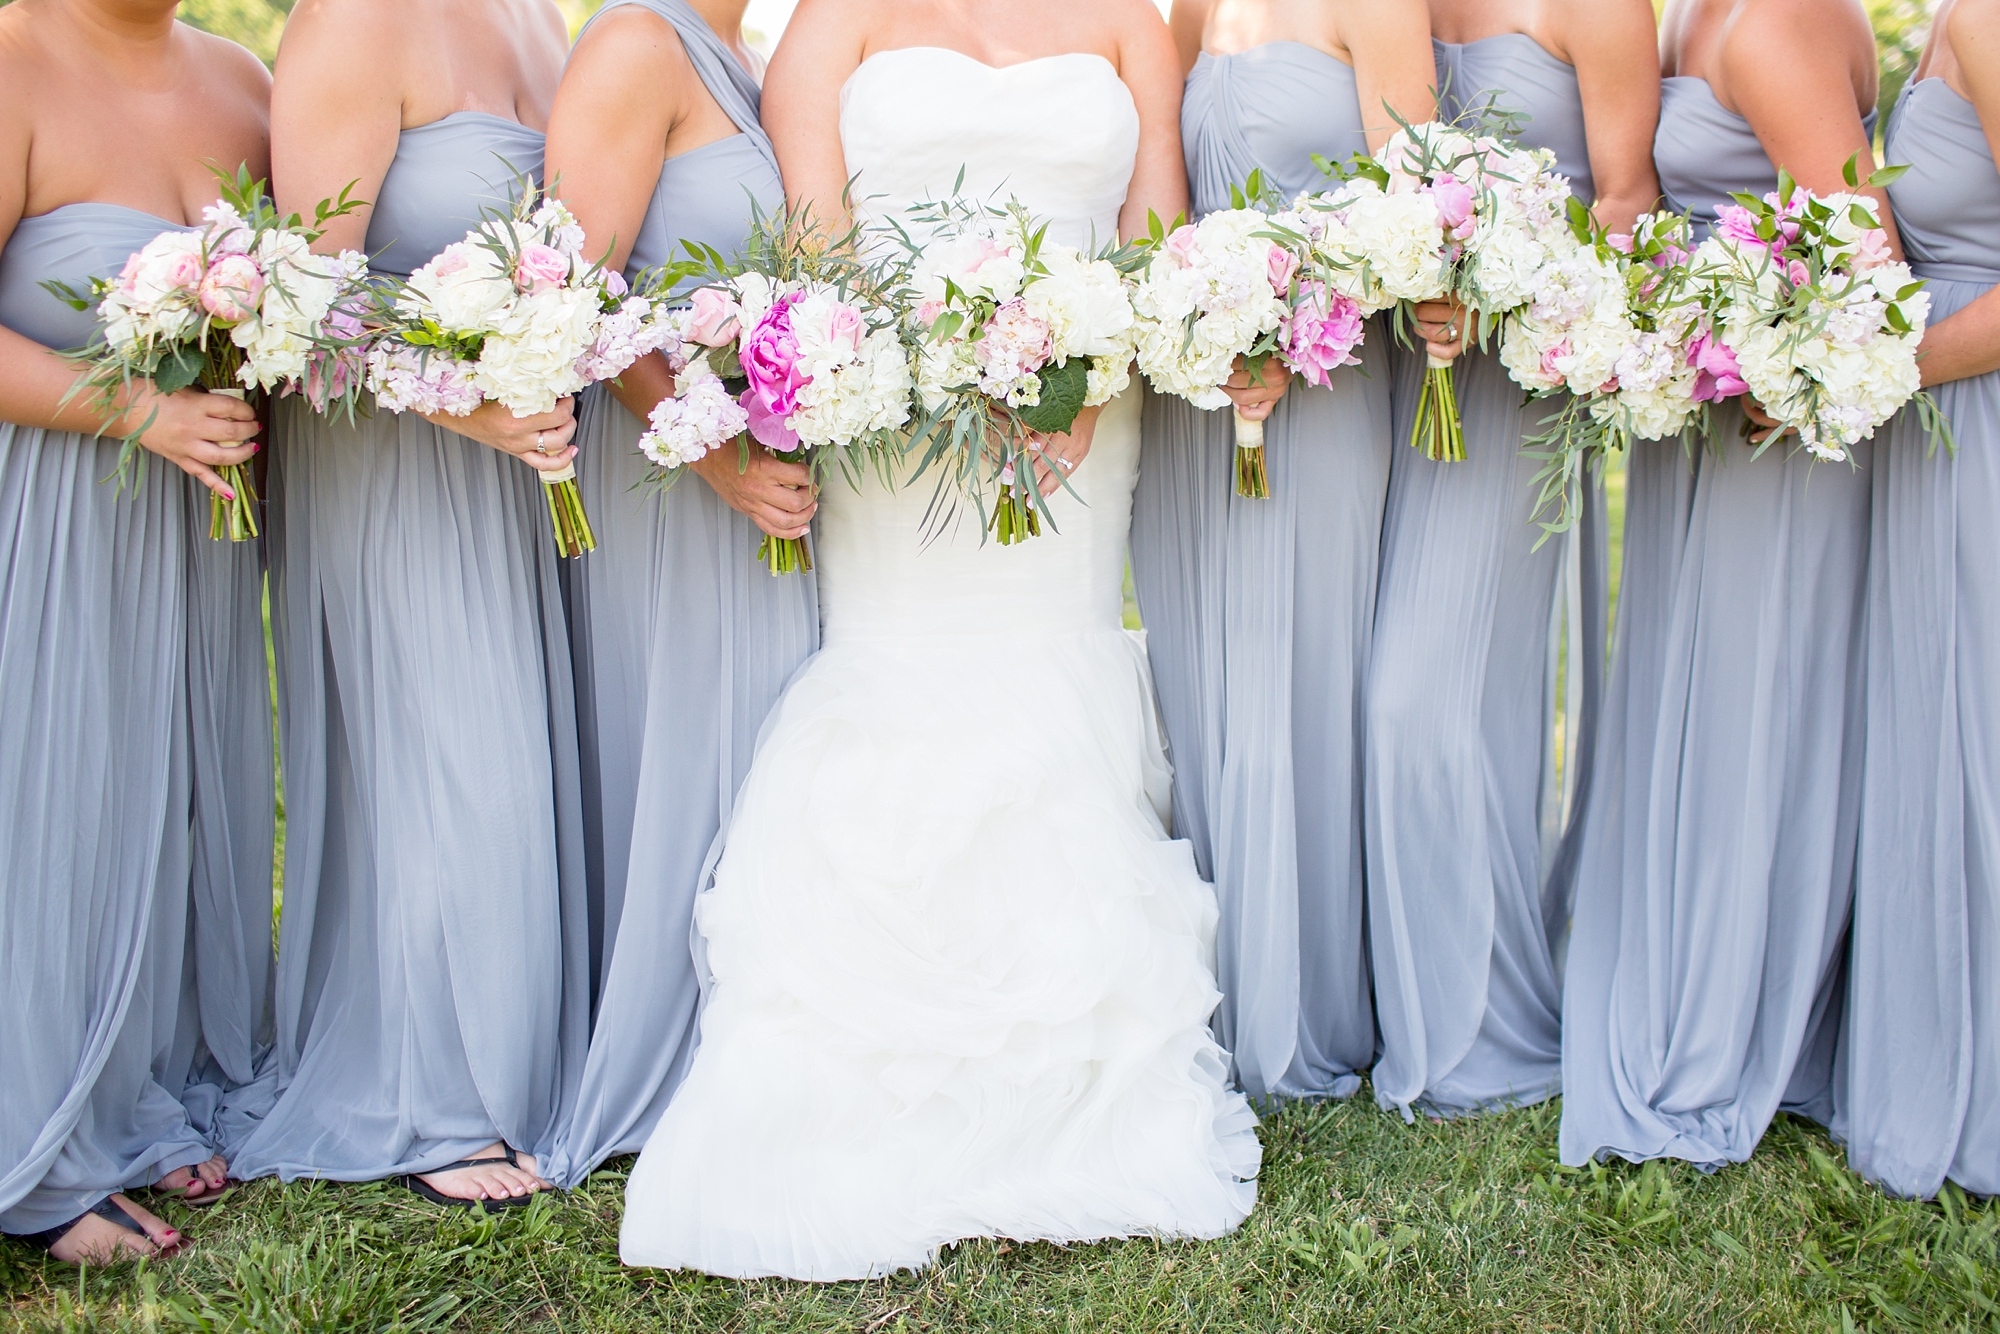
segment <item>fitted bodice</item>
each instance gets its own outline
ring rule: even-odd
[[[1908,84],[1901,97],[1885,145],[1889,162],[1909,165],[1908,172],[1887,188],[1907,255],[1920,276],[1990,285],[2000,280],[2000,176],[1976,108],[1939,78]]]
[[[1225,55],[1201,54],[1187,79],[1181,116],[1183,142],[1193,210],[1198,217],[1230,206],[1230,189],[1258,170],[1288,198],[1327,183],[1312,157],[1316,154],[1336,162],[1368,150],[1354,70],[1334,56],[1300,42],[1280,41]]]
[[[1723,206],[1730,204],[1735,193],[1765,194],[1777,188],[1777,171],[1747,119],[1723,106],[1705,79],[1679,75],[1663,80],[1661,113],[1654,146],[1655,163],[1668,210],[1691,214],[1699,236],[1707,236]],[[1864,124],[1872,132],[1875,117],[1871,111]]]
[[[438,121],[401,131],[393,161],[376,195],[367,232],[366,247],[376,271],[405,276],[437,256],[445,247],[460,240],[490,212],[507,208],[515,197],[518,176],[540,181],[545,147],[545,135],[510,120],[482,112],[457,112]]]
[[[948,198],[962,170],[964,196],[1004,203],[1012,197],[1050,225],[1050,240],[1090,248],[1114,241],[1137,154],[1140,120],[1132,97],[1111,63],[1096,54],[1072,53],[995,68],[949,48],[917,47],[879,52],[861,63],[841,89],[840,133],[857,213],[870,217],[888,216],[925,200]]]
[[[0,253],[0,325],[56,351],[82,347],[93,335],[98,324],[94,313],[75,311],[40,286],[44,281],[62,281],[81,294],[92,277],[116,277],[132,254],[175,224],[154,215],[120,205],[86,202],[62,206],[44,215],[22,219]]]
[[[1518,140],[1529,147],[1547,149],[1555,155],[1558,171],[1569,179],[1575,196],[1587,203],[1595,199],[1579,84],[1575,68],[1557,58],[1524,33],[1502,33],[1465,44],[1433,41],[1444,117],[1453,118],[1484,109],[1490,100],[1498,111],[1516,114],[1522,119]]]

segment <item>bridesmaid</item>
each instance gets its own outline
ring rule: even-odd
[[[576,1118],[546,1172],[558,1185],[575,1185],[606,1157],[641,1149],[692,1056],[698,981],[687,943],[705,861],[748,768],[765,714],[819,639],[813,575],[770,576],[754,558],[759,531],[801,537],[814,511],[809,472],[754,447],[746,469],[733,449],[715,452],[662,497],[645,485],[649,466],[637,448],[643,420],[674,387],[663,357],[654,356],[585,395],[578,415],[582,486],[602,546],[595,555],[567,566],[584,770],[584,803],[599,1000]],[[750,230],[752,200],[773,215],[785,204],[776,161],[760,123],[756,59],[740,38],[746,0],[611,0],[580,34],[551,118],[547,173],[587,230],[591,255],[604,250],[631,276],[680,256],[683,238],[735,255]]]
[[[1178,399],[1148,395],[1134,520],[1132,569],[1175,768],[1175,834],[1190,841],[1220,900],[1218,1041],[1233,1053],[1238,1082],[1252,1097],[1350,1097],[1375,1054],[1376,1036],[1364,940],[1359,718],[1376,591],[1376,571],[1391,452],[1389,330],[1378,321],[1363,347],[1363,364],[1335,371],[1330,386],[1287,385],[1284,367],[1270,362],[1264,385],[1231,391],[1245,417],[1266,418],[1271,498],[1246,500],[1233,493],[1231,412],[1198,410]],[[1181,128],[1195,216],[1230,207],[1230,188],[1258,170],[1288,197],[1326,182],[1312,155],[1338,160],[1381,147],[1402,118],[1414,124],[1433,119],[1435,73],[1423,0],[1357,4],[1271,0],[1177,0],[1170,19],[1188,75]]]
[[[181,1102],[202,1036],[189,1017],[190,811],[198,802],[188,718],[194,543],[206,541],[206,492],[186,478],[220,488],[216,467],[250,460],[258,427],[247,405],[191,390],[167,397],[136,387],[109,416],[86,396],[66,401],[77,372],[52,352],[87,342],[94,321],[55,302],[39,284],[115,274],[129,255],[166,228],[194,223],[216,195],[210,165],[266,170],[269,77],[242,48],[175,23],[172,0],[21,0],[0,13],[0,148],[15,164],[0,183],[0,516],[9,553],[0,631],[0,925],[7,1006],[0,1041],[8,1092],[0,1101],[0,1230],[34,1240],[63,1261],[100,1263],[173,1251],[181,1234],[120,1192],[150,1183],[195,1203],[213,1199],[226,1171]],[[134,489],[107,483],[122,449],[116,433],[145,427],[138,443],[158,457]]]
[[[1679,1157],[1709,1168],[1747,1159],[1781,1104],[1827,1120],[1842,950],[1852,889],[1860,770],[1860,683],[1871,446],[1856,449],[1856,465],[1814,466],[1795,442],[1775,441],[1756,457],[1743,437],[1743,408],[1731,403],[1716,415],[1720,448],[1699,458],[1691,478],[1670,447],[1641,446],[1625,571],[1638,596],[1621,610],[1619,682],[1585,830],[1565,988],[1563,1159]],[[1670,0],[1663,18],[1664,102],[1655,153],[1670,207],[1691,212],[1704,235],[1733,193],[1775,190],[1779,162],[1813,190],[1841,191],[1844,161],[1868,153],[1877,70],[1873,31],[1857,0]]]
[[[569,403],[523,420],[490,404],[463,419],[377,413],[357,424],[282,411],[271,486],[274,602],[289,820],[277,1011],[281,1097],[238,1154],[241,1174],[364,1180],[397,1176],[428,1199],[518,1204],[544,1183],[537,1171],[571,1105],[588,1037],[588,940],[573,692],[553,541],[535,469],[559,467],[574,455]],[[350,183],[374,209],[333,225],[322,248],[366,248],[382,272],[409,273],[509,198],[515,172],[539,173],[546,119],[565,55],[566,26],[550,0],[305,0],[292,13],[279,57],[272,130],[279,206],[298,210]]]
[[[1559,1084],[1559,980],[1554,958],[1565,908],[1545,902],[1566,805],[1555,793],[1553,621],[1558,597],[1568,593],[1572,696],[1583,696],[1564,721],[1569,740],[1587,754],[1602,641],[1603,539],[1594,495],[1566,576],[1564,542],[1537,547],[1532,480],[1539,462],[1520,453],[1523,438],[1539,431],[1548,407],[1527,404],[1492,352],[1473,352],[1455,373],[1467,444],[1465,462],[1431,462],[1407,446],[1422,372],[1421,355],[1398,356],[1393,453],[1367,702],[1366,829],[1370,931],[1382,1051],[1373,1079],[1382,1106],[1448,1115],[1545,1099]],[[1644,0],[1431,0],[1439,79],[1447,115],[1496,104],[1524,115],[1522,142],[1554,151],[1559,169],[1604,225],[1625,230],[1658,196],[1649,152],[1657,115],[1652,8]],[[1441,342],[1460,332],[1441,307],[1420,311],[1420,333]],[[1563,773],[1573,791],[1585,790],[1587,776],[1571,761]]]
[[[2000,1194],[2000,975],[1993,956],[2000,925],[2000,709],[1991,687],[2000,672],[2000,335],[2000,175],[1993,164],[2000,137],[2000,5],[1992,0],[1944,0],[1915,80],[1906,88],[1887,141],[1887,160],[1913,168],[1889,190],[1913,267],[1929,284],[1933,310],[1923,345],[1922,373],[1954,425],[1959,453],[1932,453],[1911,411],[1891,423],[1875,461],[1867,596],[1867,704],[1841,1120],[1851,1166],[1899,1196],[1932,1197],[1947,1177],[1978,1195]]]

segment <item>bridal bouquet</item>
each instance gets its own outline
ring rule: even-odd
[[[1361,193],[1347,203],[1354,218],[1337,242],[1351,273],[1397,277],[1406,303],[1456,298],[1474,314],[1481,343],[1502,318],[1534,297],[1536,278],[1567,231],[1564,211],[1570,195],[1568,180],[1555,172],[1552,153],[1522,148],[1492,136],[1475,136],[1438,122],[1402,126],[1376,158],[1357,158],[1346,170],[1354,181],[1371,180],[1383,196],[1408,201],[1389,206]],[[1423,383],[1411,443],[1432,460],[1462,461],[1465,450],[1450,365],[1432,360]]]
[[[1367,307],[1332,285],[1313,265],[1316,219],[1298,211],[1268,211],[1248,204],[1265,194],[1257,172],[1244,187],[1232,191],[1234,208],[1210,213],[1197,224],[1177,226],[1170,234],[1158,229],[1144,248],[1148,263],[1132,287],[1138,365],[1156,390],[1178,396],[1204,409],[1220,408],[1230,401],[1224,390],[1239,357],[1257,381],[1273,356],[1314,385],[1324,386],[1332,369],[1359,362],[1353,351],[1365,338]],[[1262,423],[1234,414],[1236,494],[1251,498],[1269,497]]]
[[[1949,433],[1929,396],[1921,394],[1917,355],[1929,309],[1929,298],[1906,264],[1893,260],[1874,199],[1857,193],[1814,195],[1781,172],[1779,189],[1761,199],[1746,194],[1722,209],[1713,235],[1698,248],[1693,262],[1711,326],[1698,357],[1713,380],[1711,392],[1733,391],[1738,384],[1817,458],[1838,461],[1905,404],[1915,399],[1934,438]],[[1861,188],[1854,160],[1845,169],[1849,189]],[[1877,172],[1866,184],[1884,185],[1900,172]]]
[[[243,399],[252,390],[291,389],[312,378],[311,368],[339,355],[366,265],[354,251],[323,257],[309,251],[327,222],[357,207],[347,196],[320,204],[309,227],[296,215],[281,217],[245,169],[224,180],[220,201],[204,210],[201,227],[168,229],[130,257],[116,279],[93,278],[82,295],[57,282],[44,286],[78,311],[96,309],[101,328],[90,344],[71,355],[86,368],[77,388],[93,388],[108,404],[137,379],[168,395],[193,386]],[[257,494],[246,466],[232,463],[218,469],[228,491],[211,493],[211,539],[242,541],[258,536]],[[138,446],[129,438],[118,465],[122,478],[139,458]],[[322,374],[315,385],[322,398],[349,391]]]
[[[1505,321],[1500,356],[1511,377],[1535,398],[1562,396],[1547,433],[1529,439],[1530,453],[1546,459],[1536,514],[1554,505],[1557,517],[1543,525],[1548,535],[1566,530],[1576,520],[1577,481],[1584,470],[1634,440],[1660,440],[1707,428],[1703,404],[1715,396],[1715,380],[1703,380],[1704,324],[1693,280],[1691,227],[1686,216],[1658,212],[1638,219],[1630,235],[1607,235],[1580,203],[1571,202],[1571,246],[1559,245],[1540,276],[1536,297]]]
[[[674,336],[665,303],[629,293],[623,275],[583,258],[584,232],[563,203],[525,186],[512,215],[490,218],[414,273],[387,286],[380,298],[379,328],[368,358],[367,382],[380,407],[395,412],[466,416],[488,400],[503,405],[519,417],[542,414],[593,382],[618,375],[640,356],[661,348]],[[574,558],[596,547],[571,467],[541,474],[559,551]]]
[[[914,443],[928,445],[916,471],[949,460],[948,478],[979,504],[984,524],[1004,546],[1039,535],[1046,505],[1035,479],[1034,463],[1043,453],[1034,436],[1067,433],[1083,409],[1105,403],[1127,387],[1133,353],[1134,313],[1125,278],[1140,263],[1136,249],[1111,247],[1096,255],[1052,241],[1017,202],[1003,207],[956,201],[932,204],[910,216],[928,236],[921,245],[899,231],[907,256],[902,267],[906,329],[916,344],[915,389],[923,412]],[[991,519],[985,517],[984,487],[989,476],[997,486]]]
[[[836,455],[849,465],[860,455],[900,449],[899,431],[909,421],[913,378],[894,309],[874,297],[869,271],[807,240],[811,230],[787,221],[774,227],[760,221],[746,265],[733,274],[716,274],[676,313],[669,362],[676,372],[676,394],[656,405],[638,447],[672,478],[678,470],[746,434],[786,462],[809,462],[820,472]],[[757,555],[773,575],[814,568],[803,540],[764,536]]]

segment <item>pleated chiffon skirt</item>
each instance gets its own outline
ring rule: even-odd
[[[576,674],[595,988],[595,1019],[576,1114],[545,1170],[559,1185],[575,1185],[608,1156],[640,1150],[677,1087],[693,1053],[699,986],[690,939],[695,898],[716,842],[755,752],[759,730],[790,678],[819,644],[816,580],[810,573],[773,577],[755,557],[761,532],[696,476],[683,476],[663,496],[646,481],[650,464],[636,449],[642,424],[600,386],[580,401],[579,484],[601,546],[585,559],[565,563]]]
[[[0,514],[5,520],[7,570],[0,592],[0,874],[0,1063],[7,1089],[0,1101],[0,1230],[26,1234],[66,1223],[115,1190],[145,1185],[212,1152],[180,1101],[194,1041],[181,1026],[189,923],[190,815],[194,779],[188,716],[188,505],[183,475],[155,458],[136,490],[103,481],[116,469],[119,442],[0,423]]]
[[[1854,863],[1861,752],[1860,683],[1870,446],[1856,450],[1857,464],[1818,464],[1778,443],[1756,458],[1739,438],[1740,408],[1718,414],[1722,452],[1703,455],[1690,476],[1676,446],[1636,454],[1612,711],[1586,823],[1566,979],[1562,1159],[1679,1157],[1708,1168],[1746,1160],[1781,1105],[1825,1121],[1832,1117],[1832,1072]]]
[[[499,1140],[537,1156],[548,1153],[572,1103],[588,1037],[589,947],[573,693],[556,563],[540,482],[522,463],[414,417],[382,413],[354,424],[317,418],[291,402],[279,405],[271,486],[272,583],[289,819],[276,1007],[278,1102],[236,1152],[239,1174],[366,1179],[433,1168]]]
[[[1555,957],[1568,907],[1551,888],[1570,832],[1568,814],[1587,799],[1589,757],[1602,661],[1605,562],[1600,491],[1592,485],[1573,535],[1536,546],[1542,531],[1532,522],[1538,461],[1521,451],[1550,408],[1525,401],[1494,355],[1468,353],[1454,370],[1467,458],[1435,463],[1408,446],[1424,358],[1396,354],[1395,433],[1366,709],[1365,803],[1370,934],[1382,1052],[1372,1079],[1383,1107],[1448,1116],[1544,1100],[1559,1087],[1561,990]],[[1566,635],[1571,652],[1565,699],[1556,700],[1558,647]],[[1559,759],[1558,735],[1571,753]]]
[[[1201,873],[1215,883],[1219,905],[1217,1038],[1232,1055],[1235,1079],[1252,1097],[1347,1097],[1356,1091],[1377,1047],[1366,943],[1361,780],[1362,685],[1371,644],[1382,514],[1389,473],[1391,428],[1385,332],[1377,328],[1366,345],[1364,366],[1337,371],[1325,389],[1296,384],[1265,424],[1269,499],[1235,495],[1233,414],[1147,393],[1132,540],[1133,576],[1174,769],[1173,833],[1191,844]]]

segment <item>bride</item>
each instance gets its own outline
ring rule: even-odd
[[[1253,1206],[1259,1151],[1250,1107],[1226,1086],[1226,1058],[1211,1037],[1215,897],[1163,824],[1169,781],[1141,642],[1121,629],[1121,588],[1139,447],[1136,388],[1045,445],[1072,485],[1042,477],[1057,531],[1006,549],[984,540],[968,504],[955,531],[926,544],[923,521],[933,487],[827,487],[816,540],[825,641],[772,713],[695,921],[705,980],[699,1052],[631,1176],[620,1245],[627,1264],[826,1281],[872,1277],[928,1264],[945,1243],[976,1236],[1073,1242],[1134,1235],[1212,1237],[1231,1231]],[[952,191],[1022,201],[1060,241],[1089,246],[1184,210],[1176,51],[1151,1],[805,0],[772,64],[764,112],[792,202],[829,214],[853,173],[856,208],[874,217]]]

